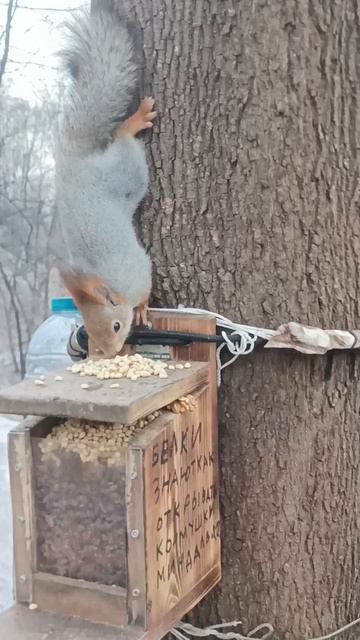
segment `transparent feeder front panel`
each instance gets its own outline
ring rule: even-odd
[[[119,447],[114,453],[112,460],[101,457],[101,449],[97,460],[83,461],[79,454],[62,448],[47,450],[44,438],[32,438],[32,445],[34,464],[34,471],[37,554],[37,570],[61,576],[103,584],[126,587],[127,581],[126,542],[125,475],[124,450]]]

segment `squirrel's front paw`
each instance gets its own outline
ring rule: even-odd
[[[147,299],[142,302],[136,307],[134,309],[134,320],[135,326],[147,326],[148,322],[147,316],[148,310],[148,299]]]
[[[154,99],[150,97],[145,97],[142,101],[136,113],[130,117],[115,130],[114,134],[114,138],[128,137],[132,137],[144,129],[153,127],[153,121],[158,112],[153,111]]]
[[[137,112],[134,117],[137,119],[138,131],[140,131],[146,128],[151,128],[153,125],[153,121],[158,113],[153,110],[155,100],[151,97],[145,97],[142,101]]]

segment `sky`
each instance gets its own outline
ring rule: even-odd
[[[59,63],[55,55],[61,44],[61,24],[67,16],[70,11],[87,3],[86,0],[18,0],[18,7],[15,14],[11,35],[9,61],[6,71],[5,82],[11,94],[35,102],[41,101],[41,93],[46,89],[50,92],[55,90],[59,82]],[[0,0],[0,34],[2,33],[5,22],[7,6],[6,0]]]

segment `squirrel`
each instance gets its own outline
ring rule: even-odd
[[[72,80],[68,98],[65,104],[56,155],[56,198],[58,215],[68,255],[59,268],[63,281],[81,312],[87,332],[96,350],[106,357],[113,357],[121,350],[133,322],[146,324],[148,303],[151,287],[151,260],[138,241],[132,219],[138,205],[146,193],[148,184],[148,171],[143,143],[134,137],[137,133],[152,126],[156,114],[152,97],[143,99],[137,111],[127,118],[133,96],[139,88],[139,64],[128,23],[118,14],[100,9],[90,14],[87,10],[68,26],[69,39],[65,49],[61,53]]]

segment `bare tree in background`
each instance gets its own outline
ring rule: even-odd
[[[0,34],[0,42],[3,46],[3,49],[0,61],[0,86],[1,86],[9,56],[10,44],[11,30],[14,17],[17,7],[17,0],[9,0],[7,5],[7,9],[6,20],[4,28]]]
[[[40,106],[31,105],[27,101],[11,97],[4,76],[8,65],[13,60],[9,57],[11,32],[16,9],[38,10],[38,7],[28,7],[15,0],[9,0],[6,9],[6,18],[4,26],[0,31],[1,56],[0,61],[0,106],[1,114],[0,147],[0,293],[2,300],[0,307],[0,364],[8,364],[9,353],[15,370],[24,376],[25,370],[25,354],[28,343],[34,330],[47,314],[49,293],[49,275],[51,263],[50,235],[54,228],[55,213],[54,196],[53,136],[55,132],[62,86],[59,80],[59,90],[50,95],[43,91],[39,101]],[[51,6],[46,11],[52,11]]]
[[[56,119],[58,106],[45,97],[41,107],[33,107],[23,100],[1,95],[2,124],[0,139],[0,150],[2,158],[0,173],[0,286],[3,300],[2,310],[4,314],[8,340],[14,364],[23,377],[24,373],[24,351],[35,327],[43,319],[46,312],[49,270],[49,234],[53,224],[54,213],[53,196],[53,162],[51,152],[51,133],[54,129],[53,123]]]

